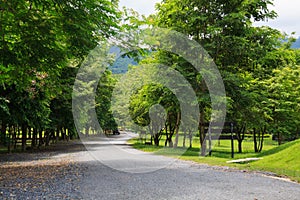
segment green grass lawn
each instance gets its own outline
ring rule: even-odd
[[[186,160],[194,161],[194,162],[212,165],[223,166],[227,166],[241,169],[265,171],[270,171],[282,176],[286,176],[296,181],[300,182],[300,139],[280,146],[277,145],[276,141],[272,141],[270,137],[265,139],[263,151],[259,154],[254,152],[253,142],[251,138],[246,139],[243,143],[243,153],[237,153],[237,143],[235,140],[235,155],[234,159],[257,157],[262,158],[262,160],[246,163],[239,164],[235,163],[231,164],[225,162],[231,160],[232,160],[231,155],[230,140],[221,140],[219,145],[217,141],[213,147],[212,152],[212,156],[203,157],[199,156],[200,148],[199,139],[193,139],[193,148],[182,148],[182,137],[180,137],[179,142],[180,146],[176,149],[164,147],[164,138],[162,138],[159,147],[148,145],[144,145],[144,141],[137,139],[130,140],[129,142],[134,148],[148,152],[152,152],[159,155],[164,155]]]
[[[291,178],[300,182],[300,140],[295,140],[297,141],[290,142],[265,152],[260,155],[263,159],[256,162],[254,162],[243,166],[245,167],[252,170],[259,170],[275,172],[276,174],[290,177]]]

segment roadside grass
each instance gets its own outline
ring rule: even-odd
[[[247,169],[254,170],[268,171],[276,173],[278,175],[282,176],[286,176],[292,179],[293,180],[300,182],[300,140],[295,140],[297,141],[290,142],[283,145],[262,153],[261,157],[263,157],[263,159],[256,162],[250,163],[246,165],[245,163],[243,167]]]
[[[212,156],[203,157],[199,155],[200,149],[199,139],[193,139],[193,148],[182,148],[182,137],[179,138],[179,144],[181,144],[177,149],[164,147],[164,137],[160,141],[160,146],[145,145],[143,140],[139,138],[132,139],[127,142],[135,148],[147,152],[151,152],[158,155],[163,155],[204,164],[219,166],[226,166],[236,168],[243,170],[264,171],[272,172],[280,176],[287,177],[292,180],[300,182],[300,140],[298,140],[278,146],[276,141],[274,141],[270,138],[265,139],[263,151],[260,153],[254,153],[253,140],[250,138],[245,139],[243,143],[243,153],[237,153],[237,142],[234,143],[235,151],[234,159],[231,158],[231,150],[230,141],[224,140],[220,141],[220,143],[216,142],[212,149]],[[252,158],[255,157],[262,158],[262,160],[249,162],[250,163],[226,163],[226,161],[245,158]]]

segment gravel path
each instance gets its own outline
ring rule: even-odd
[[[79,163],[75,162],[72,156],[68,156],[64,153],[69,152],[71,155],[82,154],[78,152],[85,152],[85,149],[83,145],[76,143],[70,143],[66,144],[62,144],[53,146],[45,150],[39,152],[33,153],[4,154],[0,154],[0,199],[8,200],[41,199],[82,199],[79,189],[80,184],[79,183],[83,175],[84,166]]]
[[[251,200],[258,199],[269,200],[279,199],[300,200],[300,184],[278,179],[273,177],[268,177],[260,173],[250,173],[231,169],[224,167],[211,167],[154,155],[135,150],[124,144],[127,139],[133,136],[132,134],[121,134],[110,141],[102,140],[90,140],[84,142],[89,151],[84,151],[82,146],[75,143],[67,151],[63,149],[53,152],[43,152],[36,154],[19,154],[15,156],[0,155],[0,199],[116,199],[184,199],[247,199]]]

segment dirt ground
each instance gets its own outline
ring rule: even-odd
[[[33,196],[36,199],[80,199],[80,195],[78,191],[78,183],[82,174],[82,167],[73,161],[71,157],[66,156],[60,157],[59,154],[64,154],[85,151],[84,147],[80,142],[76,141],[74,142],[60,142],[57,144],[32,152],[5,154],[0,154],[0,199],[32,199]]]

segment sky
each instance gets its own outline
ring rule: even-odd
[[[299,37],[300,35],[300,0],[274,0],[274,7],[269,7],[272,9],[276,11],[278,15],[278,18],[274,20],[270,20],[267,22],[259,23],[255,24],[259,26],[262,25],[266,25],[279,30],[286,33],[291,34],[292,32],[296,32],[296,36]],[[120,0],[120,5],[121,7],[125,6],[129,8],[132,8],[137,11],[141,14],[148,15],[155,12],[155,4],[161,2],[161,0]]]

